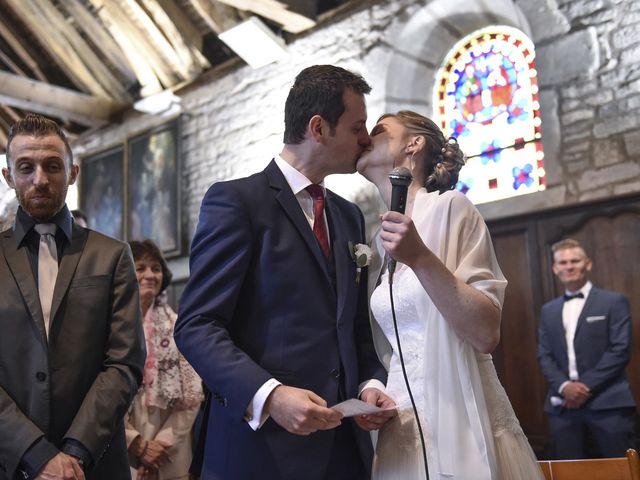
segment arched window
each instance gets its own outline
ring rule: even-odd
[[[446,135],[455,136],[468,159],[461,171],[457,188],[477,204],[544,190],[545,186],[544,156],[541,139],[541,123],[534,49],[533,44],[524,33],[511,27],[494,26],[479,30],[459,41],[448,54],[436,75],[434,94],[434,116]]]

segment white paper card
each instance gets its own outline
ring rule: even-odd
[[[358,399],[352,398],[330,407],[342,413],[344,417],[348,417],[366,414],[370,414],[382,412],[395,409],[396,407],[381,408],[367,403]]]

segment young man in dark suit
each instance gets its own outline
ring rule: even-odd
[[[541,313],[538,356],[541,367],[550,387],[545,404],[551,432],[555,457],[559,459],[587,458],[586,442],[589,431],[597,443],[602,455],[606,457],[623,457],[627,448],[633,447],[635,415],[635,403],[625,372],[631,353],[632,326],[628,301],[622,294],[597,288],[587,278],[593,264],[582,247],[576,240],[566,239],[551,246],[554,256],[553,271],[565,288],[565,294],[545,304]]]
[[[366,274],[358,276],[348,248],[349,243],[365,243],[363,218],[360,209],[323,187],[324,176],[334,173],[354,173],[357,159],[369,147],[364,96],[371,89],[361,77],[338,67],[323,65],[306,68],[298,75],[285,104],[284,149],[263,171],[247,178],[213,184],[203,200],[190,258],[191,275],[182,297],[175,335],[178,346],[212,392],[201,479],[260,479],[264,480],[311,479],[369,479],[373,450],[367,430],[378,428],[389,418],[383,415],[358,418],[359,427],[329,406],[356,396],[370,403],[385,406],[394,404],[383,392],[386,374],[374,351],[368,316]]]
[[[79,168],[73,162],[72,153],[64,133],[54,122],[30,113],[10,130],[7,147],[7,167],[3,169],[4,179],[16,192],[19,204],[14,227],[0,234],[0,410],[0,480],[29,479],[76,479],[109,480],[130,478],[123,423],[123,417],[140,384],[145,356],[136,275],[129,247],[123,243],[75,224],[65,203],[68,186],[75,182]]]

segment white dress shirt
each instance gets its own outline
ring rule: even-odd
[[[569,377],[571,381],[575,381],[579,380],[579,373],[577,368],[574,345],[575,334],[579,318],[584,306],[586,300],[592,287],[592,283],[589,280],[583,287],[577,291],[573,292],[566,291],[566,294],[571,295],[581,292],[585,298],[576,298],[564,302],[562,312],[562,318],[565,335],[565,339],[567,347]],[[569,381],[565,381],[559,388],[560,394]]]
[[[275,162],[281,171],[295,196],[312,230],[314,222],[314,203],[312,198],[306,188],[313,183],[306,177],[287,162],[278,154],[275,158]],[[330,243],[329,226],[326,216],[326,208],[324,214],[327,231],[328,240]],[[324,181],[320,185],[324,188]]]

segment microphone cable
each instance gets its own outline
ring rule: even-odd
[[[390,301],[393,322],[399,358],[405,383],[411,402],[414,415],[416,422],[421,443],[423,457],[425,469],[425,478],[429,480],[429,475],[425,441],[418,412],[408,378],[401,346],[394,303],[393,290],[393,278],[397,263],[395,259],[390,256],[387,263],[388,273]],[[408,188],[412,182],[413,178],[410,170],[404,167],[396,167],[389,173],[389,178],[392,188],[390,206],[390,210],[404,214],[405,210],[408,193]]]
[[[408,378],[407,374],[400,341],[399,330],[397,324],[394,302],[393,289],[393,277],[395,270],[395,264],[393,270],[389,270],[389,290],[391,310],[395,335],[397,344],[399,358],[405,383],[410,399],[418,430],[422,451],[425,469],[425,476],[426,480],[429,480],[428,462],[427,460],[426,445],[420,420],[418,412]]]

